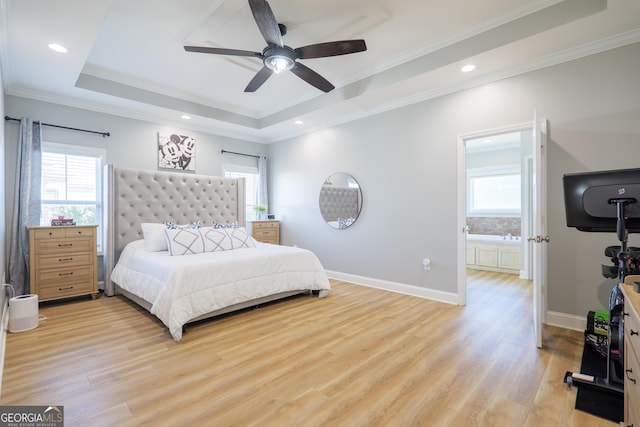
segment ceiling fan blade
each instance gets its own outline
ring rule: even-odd
[[[342,55],[365,51],[367,49],[365,41],[361,39],[356,40],[349,40],[328,42],[310,45],[294,49],[294,50],[300,59],[306,59],[326,57]]]
[[[263,68],[260,70],[258,72],[249,83],[243,92],[254,92],[261,87],[268,78],[272,75],[273,71],[264,65]]]
[[[300,63],[296,62],[294,66],[290,71],[303,80],[315,87],[325,92],[329,92],[335,88],[330,82],[316,72]]]
[[[276,45],[281,47],[284,45],[278,23],[267,1],[265,0],[249,0],[249,5],[257,25],[265,40],[270,45]]]
[[[218,48],[209,47],[189,46],[184,46],[185,51],[192,52],[214,54],[226,55],[239,56],[249,56],[253,57],[262,58],[262,53],[258,52],[249,51],[232,49]]]

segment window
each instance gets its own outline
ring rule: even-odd
[[[224,164],[223,167],[225,177],[230,178],[245,178],[246,196],[246,221],[252,221],[257,219],[255,208],[257,202],[258,180],[259,175],[257,167],[232,164]]]
[[[467,212],[469,216],[520,216],[521,210],[521,180],[520,169],[518,165],[470,169],[467,172]]]
[[[97,239],[97,248],[100,253],[102,249],[102,169],[105,157],[105,151],[100,149],[43,142],[42,149],[41,215],[40,225],[50,225],[51,219],[59,217],[72,218],[78,225],[93,224],[98,224]]]

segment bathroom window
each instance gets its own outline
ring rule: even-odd
[[[467,216],[521,216],[521,176],[519,164],[505,166],[471,169],[467,169]]]

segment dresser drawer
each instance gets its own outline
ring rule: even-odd
[[[34,238],[37,240],[56,239],[78,237],[91,237],[95,236],[95,228],[69,226],[67,227],[62,226],[60,227],[53,227],[34,230]]]
[[[82,265],[89,265],[93,261],[90,253],[85,252],[83,253],[77,253],[65,255],[45,256],[41,256],[36,261],[37,269],[46,269],[77,266]]]
[[[637,417],[639,411],[640,399],[640,363],[637,354],[634,349],[627,346],[625,346],[625,370],[624,387],[625,399],[628,403],[628,407],[629,415],[628,420],[634,420],[639,423],[640,421]],[[625,340],[629,339],[629,335],[625,335]],[[631,415],[635,412],[635,416]],[[634,425],[640,425],[634,423]]]
[[[49,255],[47,254],[57,255],[75,252],[87,252],[93,249],[94,243],[91,237],[80,237],[82,238],[50,239],[36,240],[35,243],[36,247],[35,250],[41,255]]]
[[[93,269],[89,266],[77,266],[75,267],[53,269],[48,269],[38,270],[36,278],[40,287],[55,284],[73,281],[74,282],[83,281],[90,282],[93,276]]]
[[[624,310],[627,315],[624,316],[625,344],[625,350],[633,348],[636,355],[640,355],[640,322],[636,313],[629,307],[626,305]]]
[[[640,426],[640,402],[637,400],[631,400],[632,398],[629,394],[625,395],[625,396],[627,412],[625,415],[625,420],[627,420],[623,425],[636,426]]]
[[[71,283],[71,282],[70,282],[56,284],[52,285],[44,285],[39,287],[39,299],[46,300],[60,298],[77,295],[87,294],[93,292],[93,287],[86,282]]]

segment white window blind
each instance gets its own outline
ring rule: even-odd
[[[51,219],[59,217],[72,218],[79,225],[98,225],[97,242],[99,252],[102,248],[102,190],[101,173],[105,155],[104,150],[43,142],[42,151],[41,211],[40,225],[50,225]]]
[[[256,213],[255,209],[257,197],[258,185],[258,167],[248,166],[233,164],[223,164],[224,176],[228,178],[245,178],[246,198],[246,221],[251,221],[256,220]]]
[[[521,177],[518,164],[506,166],[471,169],[467,170],[467,214],[471,216],[521,216]]]

